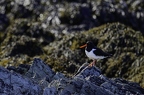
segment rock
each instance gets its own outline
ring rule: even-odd
[[[138,83],[131,82],[124,80],[120,78],[107,78],[106,76],[102,75],[100,70],[96,67],[89,67],[85,65],[82,66],[75,76],[71,77],[66,77],[61,73],[57,72],[59,73],[52,72],[54,71],[40,59],[39,58],[35,58],[28,72],[24,75],[19,74],[11,70],[12,71],[9,71],[6,69],[2,67],[0,67],[0,90],[2,95],[10,94],[10,95],[14,94],[13,95],[19,94],[20,95],[28,95],[26,94],[35,95],[73,95],[117,95],[115,94],[120,95],[132,94],[140,95],[144,94],[144,89],[140,87]]]
[[[48,87],[44,89],[44,91],[43,95],[57,95],[58,93],[56,89],[56,88],[53,87],[49,88]]]
[[[107,52],[113,54],[113,57],[108,59],[102,60],[98,60],[97,65],[107,77],[122,77],[128,80],[134,81],[140,83],[142,87],[143,85],[143,66],[144,44],[143,40],[144,38],[141,32],[135,31],[132,29],[120,23],[111,23],[103,25],[99,27],[94,28],[84,32],[72,33],[65,35],[61,36],[61,38],[55,38],[55,40],[48,39],[52,36],[50,35],[52,34],[47,31],[35,32],[27,32],[32,29],[33,31],[33,28],[31,28],[24,32],[23,31],[22,33],[24,25],[25,27],[34,27],[34,31],[35,30],[38,31],[40,27],[40,25],[38,29],[35,25],[29,26],[29,25],[27,21],[23,19],[24,20],[19,20],[15,21],[14,26],[18,26],[16,28],[12,28],[12,25],[11,27],[12,31],[6,31],[9,32],[5,34],[6,39],[2,40],[0,52],[1,56],[0,57],[1,60],[0,63],[2,66],[18,66],[23,63],[27,64],[31,64],[31,62],[33,58],[38,57],[42,58],[45,62],[49,64],[52,69],[56,72],[61,72],[69,76],[73,76],[73,72],[74,74],[78,68],[85,62],[90,63],[91,60],[90,60],[85,56],[84,49],[79,49],[79,46],[84,44],[87,40],[89,40],[93,41],[95,45]],[[20,71],[21,73],[25,73],[25,71]],[[47,41],[43,39],[48,38]],[[41,36],[43,37],[41,40]],[[136,41],[132,40],[135,39]],[[98,65],[101,64],[101,66]],[[19,29],[17,30],[14,29]]]
[[[89,60],[85,58],[84,54],[82,54],[83,50],[79,50],[78,47],[86,41],[91,40],[99,47],[106,50],[111,53],[114,54],[115,64],[111,64],[113,59],[106,60],[98,62],[102,64],[102,72],[106,74],[109,77],[116,77],[120,76],[124,78],[129,80],[136,81],[142,84],[143,82],[143,74],[142,70],[143,66],[142,64],[143,54],[143,37],[142,38],[144,27],[144,9],[143,11],[144,1],[142,0],[137,1],[127,0],[128,1],[122,0],[103,0],[105,1],[97,0],[98,1],[92,0],[73,0],[59,0],[61,1],[55,0],[44,0],[40,1],[28,0],[21,1],[17,0],[15,2],[11,1],[1,0],[0,15],[0,60],[0,64],[5,67],[9,66],[18,66],[23,63],[30,64],[34,57],[38,57],[42,58],[45,62],[49,63],[52,68],[56,71],[61,71],[67,73],[71,75],[85,62],[89,62]],[[85,33],[81,32],[92,28],[97,27]],[[134,64],[141,64],[135,69]],[[128,25],[135,30],[133,30],[127,27]],[[107,64],[107,61],[111,61],[110,64]],[[110,23],[112,22],[121,22],[119,23]],[[142,33],[138,33],[136,30],[140,31]],[[66,65],[69,61],[70,65]],[[125,26],[121,24],[120,23],[126,24]],[[138,39],[135,41],[132,39]],[[105,24],[109,22],[110,24]],[[140,59],[140,63],[139,60],[136,59]]]
[[[0,43],[1,41],[0,54],[1,54],[0,59],[7,59],[8,61],[8,63],[6,65],[3,61],[1,64],[4,64],[3,66],[7,66],[9,64],[13,65],[17,65],[17,66],[22,63],[24,63],[29,64],[31,60],[31,57],[38,56],[42,55],[44,53],[42,47],[48,44],[54,40],[54,35],[47,30],[42,29],[40,25],[31,23],[29,22],[25,19],[18,19],[20,20],[15,20],[12,25],[10,25],[7,29],[4,34],[1,35],[1,31],[0,34]],[[2,39],[1,37],[2,35]],[[14,60],[14,64],[13,62]]]
[[[99,59],[96,65],[101,68],[103,74],[104,73],[106,76],[111,77],[122,77],[126,79],[136,81],[141,84],[142,87],[143,83],[143,77],[142,79],[143,73],[140,72],[143,71],[143,57],[144,51],[143,46],[144,48],[144,43],[142,33],[134,31],[134,30],[122,24],[118,23],[109,23],[111,24],[106,24],[100,27],[97,27],[88,31],[87,31],[80,33],[72,33],[63,37],[62,39],[49,44],[48,46],[45,46],[44,51],[50,56],[46,57],[46,62],[50,64],[54,70],[59,71],[64,71],[71,72],[73,70],[65,68],[70,68],[70,64],[76,65],[76,69],[77,68],[83,64],[80,63],[86,63],[84,62],[90,63],[91,60],[88,59],[85,54],[84,49],[79,49],[80,45],[87,43],[85,42],[89,40],[93,41],[96,46],[113,55],[114,56],[108,59],[100,60]],[[134,38],[137,41],[133,41]],[[69,63],[69,64],[66,63],[70,62]],[[101,64],[101,66],[98,65]],[[70,70],[72,70],[71,71],[67,71]],[[134,67],[136,66],[137,68]]]
[[[97,68],[94,67],[90,68],[87,66],[88,67],[83,67],[79,68],[83,70],[80,71],[79,69],[78,72],[81,73],[76,76],[82,75],[85,79],[87,76],[93,75],[98,76],[101,74],[101,71]],[[94,72],[96,73],[93,73]]]
[[[10,72],[11,70],[21,74],[24,74],[29,70],[30,66],[31,65],[24,64],[20,64],[17,68],[14,66],[7,66],[7,68]]]
[[[144,23],[143,16],[144,18],[143,9],[144,0],[137,1],[133,1],[129,0],[125,1],[126,0],[112,1],[114,0],[105,1],[101,2],[100,0],[96,1],[95,0],[89,1],[85,0],[85,1],[78,0],[70,1],[63,0],[65,1],[39,1],[31,2],[31,0],[24,1],[22,2],[18,1],[14,2],[10,1],[8,2],[3,0],[1,3],[2,3],[2,7],[0,9],[1,13],[8,16],[6,17],[11,20],[9,21],[12,22],[18,19],[23,19],[23,18],[27,19],[27,21],[35,23],[36,22],[40,22],[42,27],[45,28],[49,29],[57,35],[58,34],[64,32],[62,31],[72,32],[84,30],[87,30],[96,26],[99,26],[105,23],[112,22],[120,22],[132,27],[137,30],[140,30],[142,33],[144,28],[143,21]],[[7,21],[3,21],[3,18],[1,21],[5,23],[7,23]],[[8,27],[4,27],[5,29]]]
[[[30,79],[25,77],[26,76],[23,76],[17,73],[8,71],[8,70],[2,67],[0,67],[0,91],[1,95],[17,95],[15,94],[24,95],[29,95],[27,94],[34,95],[40,95],[41,93],[41,91],[42,89]]]
[[[26,76],[32,78],[42,80],[40,79],[46,78],[48,82],[50,82],[52,78],[55,74],[50,68],[49,66],[45,64],[42,60],[35,58],[32,65],[26,74]]]
[[[9,24],[9,18],[4,14],[0,13],[0,32],[5,31],[6,27],[7,28]]]
[[[19,73],[24,74],[27,72],[28,68],[19,67],[19,64],[30,64],[34,57],[39,57],[41,58],[52,67],[54,71],[60,72],[69,76],[73,76],[77,69],[84,63],[88,63],[91,61],[85,57],[84,50],[79,50],[79,46],[83,44],[88,40],[92,40],[97,46],[103,49],[108,52],[113,54],[113,58],[98,61],[97,67],[100,63],[102,72],[108,77],[120,77],[139,83],[144,88],[143,72],[144,54],[144,39],[143,35],[144,25],[144,9],[143,11],[144,1],[142,0],[106,0],[69,0],[71,1],[65,0],[29,0],[15,0],[15,2],[12,0],[1,0],[0,3],[1,7],[0,8],[0,65]],[[47,83],[46,78],[43,83]],[[121,22],[119,23],[111,23],[113,22]],[[62,77],[58,73],[58,77]]]

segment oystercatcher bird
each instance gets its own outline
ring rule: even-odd
[[[107,58],[112,56],[112,55],[107,53],[103,51],[99,48],[98,48],[90,41],[89,41],[84,45],[80,46],[80,48],[82,48],[86,47],[85,50],[85,52],[87,56],[88,57],[94,61],[90,64],[88,65],[91,67],[95,65],[97,61],[97,59],[102,59]]]

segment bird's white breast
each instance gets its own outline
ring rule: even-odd
[[[106,57],[103,56],[97,56],[92,52],[97,49],[93,49],[89,52],[85,50],[86,55],[91,59],[102,59]]]

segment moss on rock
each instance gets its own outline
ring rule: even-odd
[[[129,73],[131,69],[135,68],[136,67],[131,65],[134,64],[135,60],[138,60],[139,57],[143,56],[144,48],[143,50],[144,44],[144,38],[140,32],[132,30],[131,28],[119,23],[111,23],[103,25],[102,26],[91,29],[89,31],[78,33],[72,33],[64,36],[60,41],[56,41],[45,47],[45,51],[51,52],[50,55],[51,56],[50,58],[56,57],[55,61],[56,60],[61,60],[56,63],[57,64],[64,64],[60,67],[62,71],[65,71],[65,68],[67,68],[68,64],[73,63],[77,68],[85,62],[90,62],[86,56],[85,57],[84,49],[79,49],[79,46],[85,44],[86,41],[90,40],[94,42],[98,47],[103,49],[103,50],[112,54],[113,54],[113,57],[108,59],[100,60],[98,62],[97,66],[99,66],[99,64],[102,64],[101,70],[102,69],[104,74],[105,74],[109,77],[122,77],[126,79],[129,79]],[[143,62],[139,60],[139,64],[143,64]],[[55,68],[56,68],[55,65],[53,64],[51,65]],[[137,72],[132,71],[131,72],[135,73]],[[46,61],[50,59],[48,58],[48,59]],[[141,69],[138,67],[137,67],[137,68]],[[133,78],[135,77],[134,75]]]
[[[98,60],[97,66],[99,67],[99,64],[103,65],[100,67],[105,75],[109,77],[122,77],[129,80],[135,81],[141,84],[142,87],[144,87],[143,82],[144,84],[143,75],[144,70],[143,72],[144,61],[143,63],[144,57],[143,58],[144,52],[144,38],[140,31],[135,31],[129,27],[126,26],[120,23],[110,23],[94,28],[84,32],[78,32],[67,34],[63,36],[60,37],[62,38],[56,38],[55,41],[48,44],[43,45],[39,43],[38,42],[37,38],[33,37],[29,37],[28,35],[23,35],[25,39],[25,40],[18,36],[13,35],[8,33],[6,37],[7,37],[2,43],[2,47],[3,47],[0,52],[1,56],[1,60],[2,59],[10,57],[11,58],[7,61],[1,61],[1,65],[6,63],[5,62],[18,64],[23,63],[30,63],[33,58],[35,57],[39,57],[41,58],[47,63],[56,71],[60,71],[68,75],[73,75],[75,71],[76,72],[77,68],[81,66],[83,63],[92,61],[88,59],[85,54],[84,49],[81,49],[78,47],[84,44],[89,40],[93,41],[96,46],[100,48],[109,53],[113,54],[112,58],[102,60]],[[37,54],[39,55],[35,54],[33,56],[29,56],[28,54],[19,52],[19,54],[13,56],[9,56],[6,54],[9,54],[14,48],[12,47],[20,43],[19,42],[24,45],[25,45],[26,42],[31,42],[35,43],[35,45],[41,48],[42,52],[43,53]]]

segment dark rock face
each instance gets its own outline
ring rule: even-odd
[[[27,94],[34,95],[80,95],[106,95],[128,95],[133,94],[140,95],[144,94],[144,89],[139,86],[139,84],[132,82],[127,81],[119,78],[113,78],[115,79],[108,78],[101,74],[101,71],[96,67],[89,67],[85,65],[83,65],[75,76],[68,78],[66,77],[61,73],[52,71],[50,67],[44,63],[41,59],[35,58],[37,59],[34,59],[33,63],[28,71],[25,75],[21,75],[13,71],[14,70],[9,71],[6,69],[2,67],[0,67],[0,90],[2,95],[6,94],[6,95],[10,94],[11,95],[17,95],[15,94],[24,95],[29,95]]]
[[[31,80],[30,79],[23,76],[14,72],[11,72],[6,69],[2,67],[0,67],[0,91],[1,91],[0,93],[3,95],[17,95],[15,94],[23,95],[21,94],[25,95],[29,95],[27,94],[34,95],[39,95],[41,94],[41,90],[43,90],[36,84]]]
[[[38,79],[40,80],[45,78],[52,79],[52,78],[55,74],[50,68],[49,66],[45,64],[42,60],[38,59],[35,59],[32,65],[26,74],[26,76],[33,78]],[[51,81],[50,79],[49,81]]]
[[[4,31],[8,26],[9,25],[9,21],[8,17],[4,14],[1,14],[0,12],[0,31]]]
[[[32,57],[36,55],[39,55],[43,53],[41,48],[38,46],[37,47],[37,43],[33,42],[27,42],[23,45],[19,44],[15,45],[13,49],[9,55],[10,56],[15,56],[19,54],[27,54],[27,55]]]
[[[12,69],[12,71],[22,74],[24,74],[29,70],[30,66],[31,65],[25,64],[21,64],[17,67],[13,66],[7,66],[7,68],[10,72]]]

